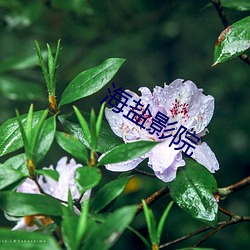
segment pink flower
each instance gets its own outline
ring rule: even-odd
[[[56,170],[59,174],[59,178],[57,182],[55,180],[46,176],[45,177],[41,176],[39,177],[38,182],[41,187],[45,193],[50,195],[61,200],[66,201],[68,200],[68,191],[70,188],[72,199],[77,199],[81,196],[77,188],[76,183],[74,179],[75,172],[78,167],[81,167],[81,165],[76,163],[74,159],[70,159],[69,163],[67,157],[64,157],[59,160],[55,169],[52,165],[48,168],[43,168],[46,169]],[[17,224],[12,230],[22,230],[33,231],[39,228],[36,224],[41,226],[52,222],[49,217],[41,216],[25,216],[20,219]],[[28,178],[15,190],[22,193],[41,194],[35,182]],[[81,202],[89,198],[90,194],[90,190],[85,192],[80,202]],[[37,221],[35,225],[33,221]],[[75,212],[78,213],[78,211]]]
[[[178,167],[185,166],[185,162],[182,156],[182,149],[176,150],[173,148],[179,148],[175,145],[168,147],[174,136],[181,125],[187,128],[187,131],[191,133],[196,132],[196,136],[200,138],[206,134],[206,128],[212,117],[214,110],[214,98],[209,95],[207,96],[202,93],[203,89],[198,89],[192,81],[185,81],[181,79],[177,79],[169,85],[165,85],[163,88],[158,86],[154,88],[153,93],[146,87],[140,87],[141,97],[129,90],[125,91],[132,96],[128,101],[122,112],[118,113],[114,112],[115,108],[106,108],[105,113],[107,119],[112,129],[117,136],[122,137],[125,143],[141,140],[163,141],[156,146],[148,153],[140,157],[133,160],[116,164],[107,164],[106,169],[113,171],[127,171],[135,168],[140,162],[149,157],[148,165],[154,172],[157,177],[165,182],[169,182],[175,179]],[[204,142],[199,142],[198,146],[190,142],[196,149],[189,148],[193,151],[191,157],[204,166],[213,173],[219,169],[219,164],[214,154],[208,145]],[[148,133],[153,130],[150,126],[158,111],[169,117],[168,124],[173,123],[170,128],[174,128],[174,130],[162,133],[166,139],[159,139],[160,135]],[[125,117],[131,109],[129,106],[135,106],[134,100],[139,101],[140,98],[143,105],[139,114],[143,114],[145,121],[144,125],[145,129],[136,124]],[[145,112],[147,106],[150,112]],[[117,106],[121,107],[122,103]]]

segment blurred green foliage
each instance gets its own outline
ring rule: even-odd
[[[217,156],[221,169],[214,175],[220,188],[238,181],[250,174],[249,144],[250,134],[249,130],[250,114],[249,109],[250,103],[249,66],[237,59],[212,68],[214,44],[220,32],[224,29],[213,7],[205,7],[209,1],[154,0],[119,0],[115,1],[81,0],[0,0],[0,27],[1,31],[0,44],[0,124],[14,116],[14,109],[18,108],[22,114],[27,111],[31,100],[35,103],[35,109],[47,108],[41,101],[46,97],[41,92],[46,90],[42,72],[38,66],[34,48],[34,39],[38,40],[42,48],[48,42],[54,49],[59,38],[63,48],[60,54],[57,75],[57,95],[61,96],[62,92],[70,81],[80,72],[95,66],[111,57],[125,58],[126,61],[113,80],[116,85],[136,91],[141,86],[152,88],[157,85],[162,86],[164,82],[169,83],[177,78],[191,79],[207,94],[214,96],[216,102],[214,116],[208,128],[210,132],[205,139]],[[213,237],[202,246],[228,250],[245,249],[249,246],[249,222],[228,228]],[[175,205],[170,213],[162,240],[164,242],[174,239],[201,227],[202,224],[193,220]],[[124,195],[120,202],[126,204],[137,203],[164,185],[161,181],[140,176],[139,180],[141,184],[135,192]],[[246,190],[232,195],[226,200],[221,202],[221,206],[236,214],[245,215],[250,212],[249,195]],[[88,112],[92,106],[99,111],[101,100],[108,94],[105,88],[98,93],[77,102],[77,107]],[[138,238],[126,232],[113,249],[143,249],[142,244]],[[20,96],[15,94],[11,84],[18,81],[24,90],[31,84],[35,91],[39,90],[38,95],[24,98],[20,90]],[[46,166],[57,161],[65,153],[55,144],[41,166]],[[225,9],[231,23],[249,15],[249,11],[241,12]],[[151,206],[155,213],[161,215],[170,200],[163,198]],[[147,233],[144,217],[141,213],[135,220],[135,227],[142,233]],[[106,177],[111,179],[118,174],[103,171]],[[73,108],[65,107],[65,112],[73,111]]]

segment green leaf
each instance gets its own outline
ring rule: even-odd
[[[110,182],[106,184],[101,188],[98,191],[94,197],[91,204],[91,207],[94,212],[98,212],[104,208],[108,205],[116,198],[122,193],[128,181],[132,176],[128,176],[126,177],[120,178]]]
[[[78,120],[81,126],[82,131],[87,142],[90,147],[91,145],[91,138],[92,140],[90,130],[88,124],[86,120],[79,110],[78,109],[77,107],[73,106],[74,109]]]
[[[65,245],[66,245],[67,249],[72,250],[77,250],[77,244],[76,239],[77,227],[79,220],[78,216],[72,216],[68,217],[65,217],[62,223],[62,233]]]
[[[22,147],[23,143],[20,131],[18,122],[16,117],[8,120],[0,126],[0,156],[2,156],[6,154],[14,151]],[[43,113],[43,111],[37,111],[39,112],[34,112],[33,117],[33,127],[37,124]],[[22,120],[22,124],[25,124],[27,118],[27,114],[20,116],[21,120]]]
[[[54,116],[44,121],[44,122],[41,133],[39,137],[37,152],[37,161],[39,162],[45,157],[51,146],[53,142],[55,136],[56,126],[56,117]]]
[[[97,146],[97,152],[103,153],[108,151],[115,147],[124,143],[123,140],[114,134],[107,122],[103,121],[102,120],[102,125],[101,127],[100,134]],[[90,147],[83,133],[81,128],[77,122],[77,120],[74,115],[71,114],[59,116],[59,119],[63,126],[69,133],[73,135],[77,138],[85,145],[89,148]],[[84,114],[85,117],[90,118],[89,114],[85,113]]]
[[[215,46],[214,57],[214,62],[213,66],[219,63],[225,62],[231,59],[236,57],[241,54],[245,51],[250,47],[250,16],[247,17],[227,27],[219,36]]]
[[[98,141],[101,129],[103,117],[104,110],[105,104],[104,102],[101,107],[97,118],[96,125],[96,133],[97,143]]]
[[[151,248],[151,244],[149,242],[144,236],[134,229],[131,227],[129,226],[127,227],[128,229],[129,230],[138,236],[149,250]]]
[[[111,80],[123,63],[124,63],[125,59],[117,58],[112,58],[106,60],[98,66],[82,72],[75,77],[69,84],[63,92],[59,106],[62,106],[93,94],[100,90],[102,88]]]
[[[100,181],[102,177],[100,169],[99,169],[95,167],[80,167],[82,168],[77,168],[75,175],[75,178],[78,189],[81,194],[82,194],[89,189],[95,187]]]
[[[182,248],[180,249],[175,249],[178,250],[217,250],[213,248]]]
[[[17,231],[12,231],[5,229],[1,228],[0,231],[1,238],[0,249],[23,250],[28,250],[32,249],[41,250],[59,250],[61,249],[53,238],[49,235],[44,234],[35,232]]]
[[[199,220],[212,227],[216,227],[217,223],[218,205],[213,195],[213,194],[218,192],[217,183],[213,176],[205,167],[194,161],[190,159],[186,159],[186,166],[178,169],[177,176],[175,180],[169,183],[170,195],[178,205],[182,209],[198,220]]]
[[[168,205],[163,214],[158,225],[157,232],[157,244],[160,244],[160,241],[162,233],[163,228],[167,217],[174,202],[172,200]]]
[[[233,9],[240,11],[246,11],[250,10],[250,1],[248,0],[236,0],[238,1],[232,0],[221,0],[221,3],[223,7],[225,7]]]
[[[36,172],[37,174],[49,177],[54,180],[57,181],[58,181],[59,177],[59,173],[55,170],[49,169],[38,169],[40,170],[36,170]]]
[[[84,144],[75,137],[74,136],[67,133],[61,132],[56,132],[56,139],[61,148],[63,149],[70,154],[76,159],[83,164],[89,165],[88,164],[89,162],[88,157],[88,153],[86,148]]]
[[[83,248],[84,250],[95,249],[100,249],[105,250],[111,248],[123,232],[128,225],[130,224],[134,217],[137,207],[135,206],[128,206],[116,210],[114,213],[110,214],[103,224],[97,226],[92,229],[89,234],[86,240],[86,243]]]
[[[1,190],[10,185],[16,182],[16,181],[24,179],[26,176],[19,171],[16,170],[9,167],[5,165],[0,164],[0,190]]]
[[[0,208],[7,213],[12,216],[38,215],[41,214],[53,216],[62,216],[63,214],[63,210],[67,208],[66,207],[56,200],[48,196],[36,194],[17,193],[13,192],[1,192],[0,195]]]
[[[25,153],[23,153],[9,158],[9,159],[4,162],[4,165],[9,167],[10,168],[17,170],[27,176],[29,175],[29,172],[27,168],[26,161],[27,159]]]
[[[114,163],[126,161],[134,159],[143,155],[150,151],[152,148],[158,144],[158,142],[150,141],[135,141],[137,142],[133,142],[125,144],[120,145],[113,149],[109,152],[102,158],[98,164],[98,166]]]
[[[20,101],[26,101],[24,102],[31,101],[38,101],[42,102],[46,100],[43,89],[40,85],[17,79],[13,77],[2,76],[1,78],[0,76],[0,93],[7,98],[11,100]]]
[[[151,209],[149,209],[145,201],[143,200],[142,199],[143,208],[146,221],[148,229],[148,231],[152,245],[155,244],[157,244],[157,240],[156,227],[156,223],[154,215]]]
[[[96,149],[96,145],[97,141],[96,134],[96,116],[94,110],[95,109],[91,109],[90,118],[90,127],[91,143],[91,148],[94,152]]]

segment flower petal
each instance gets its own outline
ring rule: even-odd
[[[178,167],[186,165],[184,160],[182,160],[182,154],[180,150],[175,150],[174,147],[169,147],[170,138],[155,146],[149,153],[149,159],[148,166],[151,167],[154,171],[157,177],[166,182],[172,181],[176,176],[176,172]]]
[[[215,155],[209,146],[205,142],[201,142],[203,143],[199,145],[194,149],[192,157],[194,159],[199,163],[204,166],[212,173],[219,169],[219,164]]]
[[[107,169],[111,171],[118,172],[129,171],[135,168],[146,158],[145,156],[141,156],[141,157],[131,160],[128,161],[105,165],[106,169]]]
[[[40,192],[35,182],[32,180],[28,178],[17,188],[17,190],[15,191],[22,193],[38,194],[40,194]]]

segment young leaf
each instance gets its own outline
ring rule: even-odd
[[[99,139],[100,131],[101,131],[102,121],[104,111],[105,103],[103,103],[100,109],[98,117],[96,123],[96,136],[97,140]]]
[[[217,223],[218,205],[213,195],[213,194],[218,192],[217,183],[213,176],[205,167],[194,161],[190,159],[186,159],[186,165],[178,170],[176,179],[168,184],[170,190],[170,194],[173,199],[178,205],[181,208],[188,213],[193,217],[212,227],[216,227]]]
[[[102,177],[100,169],[93,167],[81,167],[76,170],[75,177],[76,182],[79,192],[82,194],[89,189],[95,187],[100,181]]]
[[[154,215],[152,211],[152,210],[149,209],[145,201],[143,200],[142,199],[143,208],[146,221],[148,229],[148,231],[152,245],[155,244],[157,244],[156,229],[156,223]]]
[[[119,145],[121,145],[124,143],[123,140],[114,134],[107,122],[103,121],[102,120],[102,124],[99,136],[99,138],[96,151],[102,153],[106,152]],[[77,119],[71,114],[67,114],[69,115],[65,115],[59,116],[60,123],[61,122],[66,130],[80,140],[86,147],[90,148],[89,144],[82,131],[81,127],[77,123]],[[85,113],[84,112],[84,116],[88,119],[90,117],[89,114]]]
[[[120,145],[116,147],[102,157],[100,161],[97,165],[99,166],[114,163],[126,161],[134,159],[143,155],[150,151],[152,148],[158,144],[158,142],[150,141],[135,141],[137,142],[133,142],[125,144]]]
[[[54,239],[54,238],[49,235],[41,233],[33,232],[26,233],[28,232],[26,231],[12,231],[5,229],[1,228],[0,231],[1,239],[5,239],[3,240],[2,240],[0,248],[3,249],[19,250],[21,249],[26,250],[24,249],[49,250],[47,249],[59,250],[61,249],[58,245]]]
[[[25,153],[21,153],[23,154],[16,155],[12,157],[11,157],[4,162],[4,165],[9,167],[9,168],[17,170],[27,176],[29,175],[29,171],[28,171],[26,163],[27,159]]]
[[[93,94],[100,90],[103,87],[111,80],[123,63],[124,63],[125,59],[117,58],[108,59],[98,66],[82,72],[76,76],[63,92],[59,106],[62,106],[80,99]]]
[[[142,241],[149,250],[151,248],[151,244],[149,242],[144,236],[134,229],[131,227],[129,226],[126,228],[138,236]]]
[[[108,205],[116,198],[122,193],[128,181],[132,176],[128,176],[126,177],[120,178],[110,182],[105,185],[100,189],[98,191],[94,197],[92,201],[91,206],[92,210],[97,213],[98,212],[100,211]]]
[[[83,134],[87,141],[90,146],[91,146],[91,135],[89,127],[86,120],[85,119],[81,113],[78,109],[77,107],[73,106],[74,109],[78,120],[81,126]]]
[[[83,202],[82,212],[79,219],[77,226],[76,239],[77,248],[78,250],[81,245],[81,242],[86,231],[87,227],[87,223],[89,208],[89,201],[87,200]]]
[[[94,227],[91,228],[93,228],[88,235],[86,240],[86,244],[84,245],[83,250],[95,249],[99,249],[106,250],[112,247],[112,246],[117,240],[125,229],[131,222],[134,217],[137,207],[135,206],[127,206],[117,210],[108,216],[108,217],[104,222],[104,223],[98,226]]]
[[[228,27],[220,34],[216,43],[215,49],[214,52],[214,62],[213,66],[219,63],[225,62],[241,54],[245,51],[250,47],[250,16],[246,17]]]
[[[45,120],[41,130],[40,133],[37,150],[36,155],[37,162],[39,162],[45,157],[51,146],[53,142],[55,136],[56,128],[56,117],[54,116],[51,117]]]
[[[167,217],[172,206],[174,202],[172,200],[168,205],[163,214],[158,225],[157,232],[157,244],[160,244],[160,241],[161,237],[164,224]]]
[[[80,161],[83,164],[88,165],[89,162],[88,157],[88,153],[86,148],[84,144],[81,142],[75,137],[69,134],[62,132],[56,132],[56,139],[61,148],[63,149],[70,154],[76,159]]]
[[[23,145],[23,141],[21,135],[17,118],[16,117],[8,120],[0,126],[0,156],[2,156],[6,154],[14,151],[22,147]],[[43,111],[37,111],[39,112],[34,112],[33,117],[33,127],[37,124],[39,120],[42,115]],[[25,127],[26,120],[27,118],[27,114],[19,116],[24,127]]]
[[[94,110],[95,109],[91,109],[90,118],[90,127],[91,143],[91,148],[94,152],[96,149],[96,144],[97,140],[96,135],[96,116]]]

